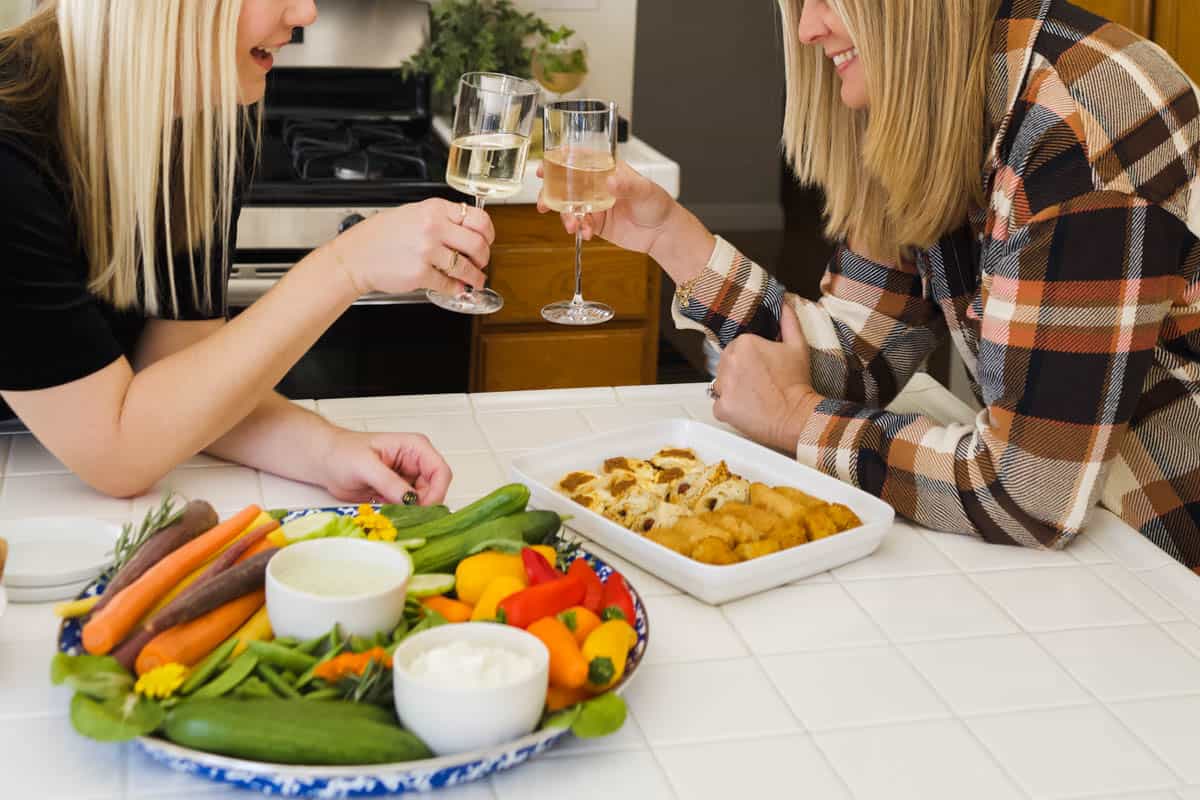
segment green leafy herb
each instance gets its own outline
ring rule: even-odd
[[[427,44],[401,67],[406,78],[418,73],[431,76],[432,91],[441,110],[448,110],[461,74],[474,71],[500,72],[526,78],[531,76],[531,52],[525,43],[530,36],[537,34],[548,35],[551,31],[548,25],[534,13],[525,13],[517,9],[510,0],[441,0],[432,9],[430,34]]]
[[[122,697],[133,688],[134,678],[120,663],[110,656],[84,655],[71,656],[64,653],[57,653],[51,661],[51,682],[55,685],[66,684],[76,691],[95,699],[104,701]]]
[[[74,729],[82,735],[99,741],[110,742],[124,741],[151,733],[161,725],[165,717],[165,711],[161,705],[149,699],[130,693],[101,702],[78,691],[73,697],[70,708],[70,716]]]
[[[114,546],[114,561],[105,574],[106,579],[115,575],[150,537],[176,522],[183,515],[183,507],[176,509],[175,504],[176,492],[168,490],[164,495],[159,505],[147,511],[140,525],[135,531],[131,523],[125,523]]]

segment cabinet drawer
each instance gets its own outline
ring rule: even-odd
[[[485,329],[505,324],[542,323],[540,311],[545,304],[570,299],[574,292],[574,248],[527,247],[494,249],[489,285],[504,297],[505,305],[498,313],[484,317],[481,321]],[[610,246],[584,246],[583,293],[585,298],[605,302],[614,308],[617,319],[645,319],[650,313],[648,258]]]
[[[603,330],[577,331],[562,328],[551,332],[510,333],[506,332],[482,333],[479,342],[479,377],[475,391],[500,391],[551,388],[636,385],[643,382],[643,367],[648,334],[644,327],[621,328],[607,327]]]

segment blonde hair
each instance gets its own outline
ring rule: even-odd
[[[29,22],[4,34],[0,47],[0,66],[20,63],[22,76],[0,88],[0,98],[16,108],[18,118],[40,118],[52,124],[57,150],[65,163],[75,217],[89,267],[89,290],[119,308],[140,308],[152,316],[161,313],[164,298],[178,314],[175,254],[185,247],[189,255],[192,294],[204,310],[213,312],[212,281],[217,238],[229,230],[243,125],[236,59],[236,36],[242,0],[47,0]],[[231,241],[216,256],[224,276]],[[166,286],[160,285],[159,251],[165,251]]]
[[[926,249],[965,220],[970,202],[982,202],[981,171],[985,154],[985,97],[992,31],[1000,0],[826,0],[846,23],[866,76],[869,108],[852,111],[840,100],[840,80],[821,47],[802,45],[797,36],[803,0],[780,0],[788,89],[783,138],[784,148],[800,181],[820,186],[825,194],[826,233],[835,240],[849,239],[875,258],[894,260],[912,249]]]

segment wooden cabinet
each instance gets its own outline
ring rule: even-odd
[[[1195,0],[1156,0],[1154,18],[1155,39],[1171,54],[1196,82],[1200,83],[1200,3]]]
[[[1196,0],[1072,0],[1075,4],[1121,24],[1142,35],[1152,39],[1166,49],[1193,79],[1200,82],[1200,2]]]
[[[1073,0],[1074,4],[1078,5],[1094,13],[1125,26],[1142,36],[1150,37],[1153,19],[1153,0]]]
[[[533,206],[494,206],[489,210],[498,233],[492,249],[489,284],[506,299],[502,311],[476,320],[472,352],[471,391],[490,391],[656,383],[659,323],[660,268],[649,258],[597,240],[585,245],[583,268],[584,297],[609,303],[617,313],[614,322],[583,328],[554,325],[541,320],[540,310],[546,303],[570,299],[574,289],[574,239],[564,232],[557,214],[539,215]]]

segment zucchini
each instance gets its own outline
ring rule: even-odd
[[[448,515],[432,521],[404,529],[404,538],[422,538],[430,540],[469,529],[487,521],[521,511],[526,507],[530,496],[529,489],[522,484],[515,483],[501,487],[488,495]]]
[[[453,573],[459,561],[466,557],[477,545],[492,540],[505,540],[520,544],[539,544],[561,527],[561,519],[557,512],[539,510],[519,512],[485,522],[464,531],[432,540],[423,547],[412,552],[415,575],[438,572]]]
[[[315,703],[299,700],[265,699],[246,700],[216,699],[182,702],[169,713],[163,730],[167,739],[180,745],[239,758],[277,763],[312,765],[350,765],[401,762],[431,757],[431,751],[416,736],[398,726],[389,712],[377,706],[332,701]]]
[[[402,530],[436,520],[450,515],[449,509],[444,505],[416,506],[397,504],[382,505],[378,512],[388,519],[397,530]]]

